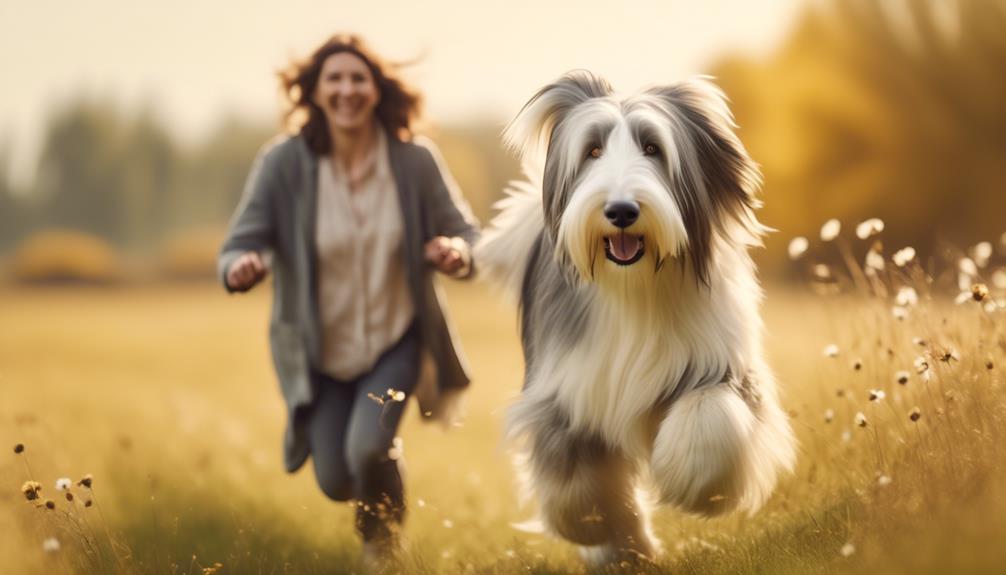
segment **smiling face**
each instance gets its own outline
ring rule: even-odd
[[[364,61],[351,52],[341,52],[329,56],[322,65],[312,100],[324,113],[331,129],[345,131],[354,131],[372,122],[374,118],[374,112],[380,100],[380,92],[370,69]]]
[[[604,98],[588,102],[574,109],[553,134],[556,152],[561,153],[546,168],[546,181],[556,182],[546,193],[549,203],[560,213],[557,239],[581,274],[592,276],[606,267],[626,268],[650,261],[646,268],[653,270],[662,260],[678,255],[687,244],[688,236],[672,183],[670,165],[677,154],[665,121],[651,109],[641,103]]]
[[[547,143],[543,179],[543,200],[546,228],[553,238],[559,260],[573,266],[583,280],[603,282],[606,276],[623,285],[627,273],[634,277],[660,270],[665,259],[678,259],[701,281],[706,281],[716,241],[745,245],[757,243],[763,229],[754,217],[754,194],[761,177],[732,130],[732,119],[721,92],[701,79],[652,89],[627,98],[616,98],[607,82],[585,72],[573,72],[546,87],[533,97],[507,130],[508,141],[532,157]]]

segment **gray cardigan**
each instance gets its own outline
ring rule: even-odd
[[[296,471],[310,455],[301,420],[304,409],[313,403],[316,385],[313,375],[321,361],[321,330],[317,291],[317,258],[315,238],[318,159],[300,136],[283,137],[265,147],[256,159],[218,259],[218,272],[227,290],[226,271],[234,260],[246,251],[271,253],[274,294],[270,325],[270,343],[275,369],[289,415],[284,441],[284,458],[287,471]],[[389,160],[399,195],[404,221],[405,262],[409,287],[414,300],[425,362],[415,393],[423,416],[448,422],[458,399],[470,380],[464,359],[451,328],[432,268],[424,261],[424,244],[434,236],[462,237],[472,247],[479,235],[478,225],[445,168],[441,168],[437,154],[417,143],[402,141],[388,133]]]

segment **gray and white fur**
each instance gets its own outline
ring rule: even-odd
[[[705,516],[737,509],[756,511],[770,495],[780,471],[793,468],[795,443],[762,350],[761,292],[748,251],[766,232],[754,216],[761,174],[736,136],[723,92],[702,78],[649,89],[627,97],[617,97],[607,82],[585,71],[568,73],[535,94],[505,131],[506,143],[521,153],[527,167],[544,160],[543,170],[528,169],[531,182],[515,183],[475,253],[482,272],[518,298],[526,369],[523,391],[507,414],[507,436],[515,442],[526,496],[535,499],[545,528],[582,547],[588,560],[611,561],[634,555],[651,558],[660,550],[647,525],[652,500]]]

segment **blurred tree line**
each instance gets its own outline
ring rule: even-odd
[[[785,244],[794,234],[816,238],[819,226],[833,216],[850,225],[870,217],[880,217],[888,224],[884,236],[900,245],[913,245],[923,254],[931,254],[945,242],[961,246],[998,238],[1006,228],[1006,73],[1006,0],[830,0],[809,6],[778,50],[762,62],[737,57],[723,61],[714,72],[733,103],[742,139],[765,171],[763,221],[781,231],[769,239],[770,261],[785,258]]]
[[[1006,196],[1002,172],[1006,154],[1006,0],[823,0],[809,5],[779,47],[765,58],[734,57],[723,60],[712,70],[732,102],[742,138],[765,173],[763,222],[781,231],[768,239],[769,250],[758,255],[770,268],[785,261],[785,244],[794,234],[815,237],[822,222],[837,216],[851,229],[857,221],[878,216],[888,224],[884,236],[894,249],[910,244],[926,256],[946,240],[960,246],[998,237],[1006,227]],[[213,253],[239,197],[249,166],[259,147],[277,130],[272,126],[233,119],[223,121],[212,136],[198,145],[182,147],[150,109],[126,115],[111,102],[81,99],[54,113],[49,122],[34,188],[13,195],[5,175],[7,152],[0,144],[0,251],[9,251],[35,231],[45,228],[77,230],[98,236],[131,253],[151,253],[187,234],[198,239],[186,249],[201,254],[201,269],[210,270]],[[507,181],[519,175],[517,163],[501,147],[497,122],[443,127],[431,132],[478,216],[485,222]]]
[[[5,170],[5,151],[0,147],[0,251],[12,251],[40,230],[71,230],[104,240],[119,251],[141,259],[151,255],[172,258],[183,249],[187,275],[212,274],[212,259],[237,204],[252,162],[259,149],[279,128],[233,118],[224,120],[209,138],[196,146],[182,147],[150,109],[127,115],[109,101],[82,98],[53,113],[47,128],[33,189],[13,193]],[[500,125],[486,123],[454,128],[434,129],[430,135],[440,146],[450,167],[478,216],[488,218],[493,195],[518,173],[516,161],[501,151],[499,143]],[[47,250],[60,249],[60,242],[46,241]],[[51,274],[65,275],[73,270],[53,270]]]

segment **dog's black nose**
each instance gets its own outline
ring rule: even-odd
[[[638,218],[640,210],[638,203],[631,201],[622,200],[610,202],[604,207],[604,215],[612,224],[619,228],[626,228],[632,225]]]

